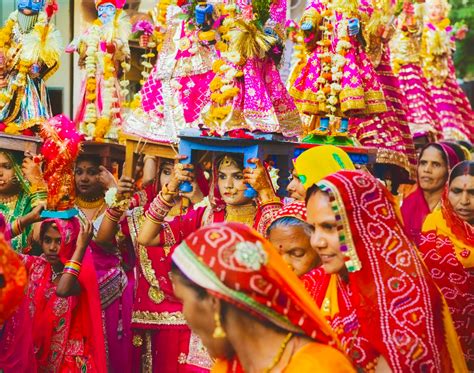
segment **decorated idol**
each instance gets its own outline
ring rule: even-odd
[[[284,26],[286,18],[287,2],[283,0],[269,1],[254,1],[238,0],[232,3],[222,5],[222,16],[217,18],[214,24],[219,34],[220,40],[216,45],[222,57],[214,62],[213,69],[216,74],[210,85],[211,95],[210,109],[203,111],[204,125],[220,134],[232,132],[239,134],[254,132],[280,134],[286,137],[299,136],[302,131],[301,120],[295,105],[284,85],[277,68],[283,52]]]
[[[328,135],[330,130],[329,125],[334,124],[335,130],[330,133],[340,136],[347,136],[348,126],[348,118],[355,116],[370,116],[386,111],[386,106],[383,92],[372,64],[364,49],[365,42],[362,36],[362,20],[368,18],[370,8],[365,2],[330,0],[311,0],[302,17],[301,27],[305,34],[306,47],[309,52],[309,58],[291,87],[290,92],[294,98],[298,107],[304,114],[313,115],[316,123],[319,117],[319,128],[313,132],[318,135]]]
[[[378,115],[359,118],[352,118],[350,122],[350,131],[360,142],[364,146],[377,148],[376,163],[388,165],[393,169],[393,165],[398,167],[393,170],[401,170],[402,174],[397,179],[415,179],[416,157],[412,136],[408,125],[407,118],[405,98],[401,91],[398,80],[395,76],[391,67],[389,42],[395,30],[396,8],[393,0],[371,0],[371,11],[370,18],[363,30],[366,52],[373,65],[385,97],[387,111]]]
[[[106,138],[115,140],[123,118],[122,105],[128,82],[124,79],[124,75],[129,69],[130,52],[128,41],[131,30],[131,25],[128,17],[122,8],[125,4],[125,0],[95,0],[98,17],[86,31],[71,43],[67,50],[69,52],[77,51],[79,55],[79,67],[86,71],[81,90],[81,100],[75,116],[75,121],[81,131],[88,138],[99,140]]]
[[[193,128],[197,129],[202,122],[201,111],[210,103],[210,96],[209,85],[215,74],[212,70],[212,63],[216,59],[215,42],[215,32],[206,32],[201,28],[195,27],[196,21],[191,8],[191,2],[180,2],[179,6],[174,1],[160,2],[157,7],[156,28],[160,31],[154,34],[157,45],[158,53],[156,63],[149,74],[142,72],[146,79],[139,93],[139,104],[127,118],[123,128],[124,132],[140,136],[150,140],[165,142],[177,142],[179,132],[184,129]]]
[[[400,87],[406,98],[406,104],[407,118],[411,132],[414,137],[425,136],[432,138],[442,131],[441,130],[428,83],[423,74],[421,63],[421,39],[423,27],[423,20],[424,4],[414,3],[408,0],[403,1],[403,9],[401,13],[397,18],[395,34],[390,42],[391,56],[391,61],[394,72],[398,78]]]
[[[465,94],[457,83],[455,69],[452,59],[456,39],[465,36],[462,26],[457,29],[451,25],[448,17],[449,5],[446,0],[431,0],[426,3],[426,11],[422,39],[422,62],[423,72],[428,81],[435,108],[439,118],[442,130],[442,137],[446,139],[474,141],[474,113]]]
[[[54,1],[49,2],[44,13],[43,8],[45,4],[45,0],[19,0],[17,10],[11,13],[0,32],[0,130],[12,134],[32,134],[32,129],[50,116],[51,110],[46,88],[45,81],[55,73],[59,67],[60,51],[60,35],[50,20],[58,8]]]

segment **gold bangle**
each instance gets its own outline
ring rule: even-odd
[[[163,204],[170,208],[174,207],[174,204],[167,202],[163,197],[163,195],[161,191],[160,191],[158,195],[158,197]]]

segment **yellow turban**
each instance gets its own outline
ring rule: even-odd
[[[348,154],[338,147],[331,145],[323,145],[314,147],[303,152],[294,162],[294,167],[299,178],[303,184],[305,189],[307,189],[327,176],[332,174],[340,170],[356,170]]]

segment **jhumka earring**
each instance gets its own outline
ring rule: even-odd
[[[222,327],[220,317],[220,313],[216,311],[214,315],[214,318],[216,326],[213,333],[213,338],[220,339],[225,338],[226,336],[226,334],[223,328]]]

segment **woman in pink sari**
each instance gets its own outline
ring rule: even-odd
[[[115,185],[115,180],[112,174],[102,166],[99,157],[81,155],[76,162],[74,176],[77,195],[74,204],[79,211],[79,219],[84,226],[89,221],[93,228],[93,239],[90,244],[91,251],[98,282],[102,309],[102,317],[106,346],[108,368],[112,371],[132,372],[132,361],[130,351],[132,339],[130,326],[133,300],[134,275],[133,271],[134,263],[133,250],[121,250],[114,244],[100,245],[94,240],[102,222],[107,205],[104,196],[108,189],[112,189]]]
[[[25,302],[14,318],[16,328],[7,335],[2,336],[2,345],[5,339],[11,338],[13,332],[31,336],[34,349],[34,355],[39,372],[107,372],[102,327],[100,321],[100,301],[94,267],[88,245],[90,237],[90,225],[81,231],[79,219],[73,218],[68,220],[50,219],[42,222],[40,232],[40,241],[44,254],[40,257],[22,255],[29,278]],[[11,361],[2,362],[2,369],[13,372],[18,370],[10,369],[10,363],[20,363],[29,356],[24,345],[7,344],[6,354],[2,352],[1,356],[9,356]],[[27,367],[29,371],[36,371],[34,364]]]
[[[418,175],[417,182],[417,187],[414,192],[404,199],[401,208],[405,229],[410,239],[419,245],[422,226],[427,215],[437,206],[441,199],[442,193],[448,178],[449,170],[457,164],[459,160],[452,148],[445,144],[439,143],[430,143],[425,146],[420,153],[417,171]]]

